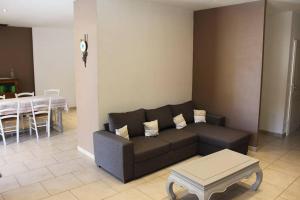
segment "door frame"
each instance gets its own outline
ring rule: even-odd
[[[291,112],[292,96],[294,88],[294,77],[296,57],[297,45],[300,44],[300,41],[296,39],[293,39],[292,45],[293,43],[291,58],[290,66],[291,66],[288,80],[288,88],[287,101],[286,114],[285,127],[285,131],[286,135],[289,135],[290,133],[290,124]]]

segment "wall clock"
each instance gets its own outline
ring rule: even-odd
[[[82,55],[82,59],[84,63],[85,67],[86,67],[88,52],[88,36],[86,33],[84,36],[84,39],[80,41],[80,48]]]

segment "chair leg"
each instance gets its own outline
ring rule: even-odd
[[[19,143],[19,130],[17,128],[16,132],[17,144]]]
[[[24,126],[24,116],[22,115],[20,116],[21,120],[20,119],[21,123],[22,129],[24,132],[25,127]]]
[[[38,128],[36,122],[34,123],[34,127],[36,135],[37,141],[39,139]]]
[[[36,137],[38,141],[39,137],[38,128],[36,126],[35,133],[36,131]]]
[[[16,131],[17,145],[19,142],[19,135],[20,127],[19,122],[19,118],[17,118],[16,127]]]
[[[4,133],[2,134],[1,134],[3,141],[4,146],[6,146],[6,141]]]
[[[29,120],[29,131],[31,137],[32,135],[32,123],[30,118]]]
[[[46,122],[46,129],[48,136],[49,138],[50,136],[50,122],[48,119]]]

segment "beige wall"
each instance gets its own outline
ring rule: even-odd
[[[167,104],[184,102],[192,99],[192,81],[193,27],[193,12],[182,8],[174,7],[144,0],[100,0],[98,5],[99,45],[99,92],[100,98],[99,105],[101,125],[107,121],[107,113],[128,111],[140,108],[152,108],[161,106]]]
[[[93,146],[92,133],[103,127],[103,123],[107,122],[107,113],[127,111],[143,107],[148,108],[156,107],[171,103],[178,103],[191,100],[192,96],[192,69],[193,35],[193,11],[176,7],[169,6],[144,0],[76,0],[75,5],[75,44],[76,87],[78,122],[78,137],[79,147],[93,154]],[[87,68],[83,66],[79,49],[79,41],[85,32],[89,34],[89,52]]]
[[[33,41],[34,73],[35,83],[35,90],[37,95],[43,95],[44,89],[60,89],[61,96],[63,96],[68,100],[68,105],[72,107],[76,106],[75,99],[75,84],[74,67],[74,63],[73,46],[74,48],[73,30],[72,28],[42,27],[35,27],[32,29]]]
[[[75,77],[76,85],[76,97],[78,121],[77,129],[78,135],[78,146],[90,152],[93,152],[93,147],[92,134],[94,131],[99,129],[99,120],[98,97],[98,49],[97,42],[98,38],[97,29],[97,4],[96,0],[77,0],[74,4],[74,52],[75,62],[74,60],[76,79]],[[84,34],[88,34],[89,45],[87,67],[85,68],[81,58],[81,53],[79,47],[80,39],[83,39]]]
[[[263,66],[262,96],[261,102],[260,129],[271,132],[281,134],[285,133],[285,128],[284,124],[285,120],[285,113],[287,101],[288,77],[290,54],[292,27],[292,11],[279,11],[270,7],[268,10],[266,18],[265,39],[264,68]]]
[[[295,39],[300,40],[300,11],[294,11],[293,14],[293,39]]]

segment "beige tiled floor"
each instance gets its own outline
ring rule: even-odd
[[[49,140],[43,133],[38,143],[33,136],[31,138],[26,135],[21,138],[21,143],[17,145],[14,138],[9,138],[9,144],[6,149],[0,143],[0,171],[3,176],[0,180],[0,200],[37,200],[41,199],[54,200],[121,200],[125,199],[132,200],[166,200],[167,196],[165,190],[165,185],[170,169],[171,168],[167,168],[127,184],[123,184],[96,166],[93,161],[78,152],[76,148],[77,144],[76,133],[76,115],[75,111],[71,111],[64,116],[65,133],[61,134],[54,132]],[[262,135],[260,138],[260,147],[258,152],[249,152],[249,155],[260,159],[262,167],[264,171],[264,180],[258,192],[252,192],[249,188],[249,184],[254,182],[255,177],[253,176],[246,180],[229,188],[226,192],[214,195],[212,200],[227,200],[231,199],[240,200],[300,200],[300,133],[284,139],[275,138],[270,136]],[[174,188],[180,199],[189,200],[196,200],[195,196],[189,195],[180,187]]]

